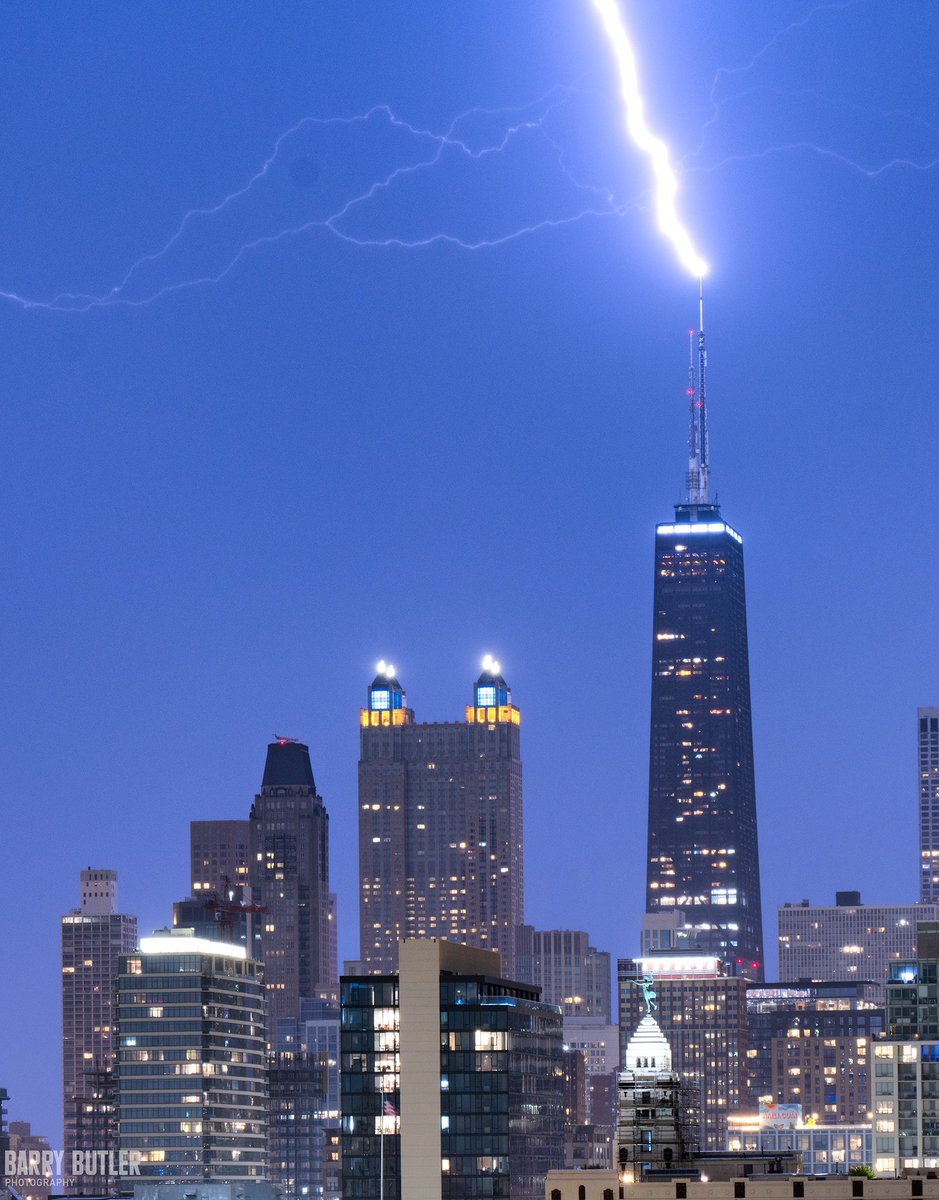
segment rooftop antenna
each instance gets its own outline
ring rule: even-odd
[[[707,391],[706,387],[707,357],[704,322],[703,276],[699,280],[699,328],[697,332],[697,353],[695,353],[695,330],[690,331],[689,397],[690,403],[689,464],[687,480],[688,503],[692,505],[710,505],[709,469],[709,445],[707,421]]]

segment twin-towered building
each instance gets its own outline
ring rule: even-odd
[[[359,806],[360,952],[364,972],[383,975],[397,970],[398,943],[406,938],[433,937],[500,952],[503,975],[514,979],[517,954],[517,928],[524,920],[524,864],[520,714],[498,664],[487,657],[462,721],[418,723],[393,668],[383,665],[369,687],[367,703],[360,716]]]

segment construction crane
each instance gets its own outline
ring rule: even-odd
[[[226,874],[223,878],[223,890],[221,898],[218,892],[214,892],[206,902],[206,908],[214,914],[214,918],[224,932],[227,941],[233,941],[235,918],[241,914],[262,914],[268,911],[265,906],[237,900],[235,890]]]

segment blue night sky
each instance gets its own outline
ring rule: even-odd
[[[460,719],[483,653],[498,655],[524,717],[527,919],[542,926],[584,928],[616,955],[635,951],[643,903],[653,532],[681,496],[686,450],[686,357],[697,292],[649,213],[649,166],[626,139],[611,55],[589,0],[456,3],[61,4],[48,0],[0,7],[4,53],[0,223],[2,636],[0,740],[5,915],[0,1020],[0,1084],[11,1090],[11,1114],[60,1139],[59,916],[77,903],[81,867],[117,867],[123,904],[149,932],[187,891],[189,819],[246,816],[274,732],[306,739],[331,818],[333,881],[341,902],[341,955],[357,955],[357,715],[378,658],[393,660],[420,720]],[[681,210],[713,269],[708,283],[713,474],[726,517],[745,534],[766,941],[773,945],[777,904],[858,886],[870,902],[916,899],[915,706],[937,702],[936,363],[939,146],[939,6],[920,0],[849,0],[845,3],[635,0],[627,4],[652,122],[682,162]]]

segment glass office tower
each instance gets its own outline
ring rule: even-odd
[[[675,522],[657,526],[654,601],[647,894],[647,910],[674,908],[684,911],[700,952],[720,957],[730,971],[762,979],[763,951],[742,537],[722,519],[716,505],[705,514],[679,505]]]
[[[699,331],[692,335],[689,389],[690,429],[686,501],[676,505],[674,521],[656,526],[650,752],[647,911],[683,911],[698,952],[719,957],[729,973],[763,979],[763,948],[749,672],[743,538],[725,519],[710,493],[703,302],[702,293]]]
[[[404,1200],[543,1200],[547,1172],[562,1166],[564,1150],[562,1020],[559,1008],[540,1002],[538,988],[499,978],[499,954],[431,939],[410,939],[401,943],[398,975],[343,977],[341,1050],[343,1196],[348,1200],[381,1200]]]
[[[140,1174],[144,1181],[183,1182],[191,1180],[224,1181],[264,1180],[267,1176],[268,1122],[267,1062],[264,1017],[264,993],[260,964],[248,958],[243,946],[208,940],[181,929],[141,939],[139,951],[121,956],[117,985],[118,1083],[119,1150],[141,1153]]]

